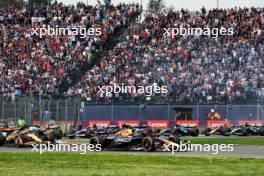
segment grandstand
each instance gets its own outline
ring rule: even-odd
[[[111,48],[111,36],[116,35],[118,31],[128,25],[140,14],[140,6],[135,4],[129,5],[124,5],[110,6],[106,9],[105,5],[101,4],[94,6],[86,6],[80,2],[76,7],[70,6],[66,6],[60,3],[55,3],[50,5],[42,5],[38,6],[34,5],[25,7],[21,9],[13,7],[0,10],[0,21],[1,27],[0,34],[1,48],[1,58],[0,62],[1,74],[1,95],[13,99],[17,97],[24,96],[47,98],[53,98],[60,97],[64,91],[67,91],[68,87],[74,84],[80,78],[84,71],[88,69],[99,59],[100,53],[105,52],[106,48]],[[94,35],[83,38],[82,36],[64,35],[57,36],[47,35],[43,38],[36,35],[31,36],[32,28],[38,28],[48,26],[55,27],[71,27],[73,26],[89,28],[94,27],[100,27],[102,35],[98,36]]]
[[[87,72],[81,81],[72,88],[70,88],[67,95],[74,96],[81,96],[84,98],[97,98],[98,95],[93,91],[92,87],[99,85],[107,85],[115,83],[119,84],[123,83],[137,86],[142,85],[154,85],[152,84],[166,85],[170,88],[166,97],[157,97],[159,99],[172,97],[174,101],[183,102],[181,101],[193,102],[196,100],[200,101],[215,100],[221,101],[226,99],[230,102],[237,99],[246,100],[257,97],[258,94],[261,100],[263,93],[264,80],[263,69],[263,33],[259,33],[263,28],[263,9],[243,9],[215,10],[196,12],[190,12],[185,10],[167,13],[167,14],[149,14],[142,23],[135,29],[127,31],[122,38],[123,38],[109,54],[100,61],[100,65],[95,67]],[[229,27],[234,28],[235,34],[232,36],[221,36],[216,40],[208,36],[164,37],[162,29],[174,25],[178,25],[194,27],[197,26],[208,26],[212,28]],[[140,98],[142,95],[133,94],[128,95],[110,95],[111,99],[119,96],[128,97]],[[237,16],[242,16],[239,18],[234,18]]]

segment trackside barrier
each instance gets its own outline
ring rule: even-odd
[[[164,129],[169,127],[169,121],[167,120],[148,120],[147,122],[147,126],[148,125],[153,128],[157,128]]]
[[[207,122],[206,126],[209,128],[217,128],[224,125],[225,123],[225,121],[221,120],[207,120],[206,124]]]
[[[134,126],[138,126],[140,123],[140,121],[126,120],[119,120],[121,121],[117,121],[117,125],[120,127],[125,124],[127,125]]]
[[[106,127],[110,125],[111,125],[111,121],[105,120],[90,120],[92,121],[88,121],[88,123],[87,127],[93,127],[95,125],[102,127]]]
[[[47,125],[48,123],[48,121],[38,120],[32,120],[32,124],[35,125],[44,126],[42,125]]]
[[[259,120],[239,120],[237,124],[239,126],[247,124],[251,125],[262,126],[263,124],[263,122]]]
[[[199,127],[199,122],[200,124],[199,120],[176,120],[176,124],[181,125],[185,127]]]
[[[120,120],[115,122],[106,120],[91,120],[87,122],[82,122],[84,128],[85,127],[93,127],[93,125],[101,126],[102,127],[106,127],[110,125],[116,125],[120,127],[124,124],[128,125],[135,126],[142,124],[144,124],[148,125],[153,128],[161,128],[159,129],[169,128],[170,126],[174,126],[175,124],[179,124],[184,126],[187,127],[195,127],[193,126],[199,127],[201,121],[197,120],[179,120],[175,122],[176,121],[160,120],[150,120],[146,121],[130,120]],[[63,131],[64,132],[68,132],[70,128],[70,127],[74,125],[74,121],[70,120],[63,120],[58,122],[58,124],[60,124]],[[247,124],[260,126],[263,125],[263,122],[259,120],[239,120],[238,122],[237,120],[237,125],[241,126],[242,125]],[[206,127],[212,128],[219,127],[225,124],[223,120],[207,120],[206,123]],[[34,120],[32,122],[33,125],[39,125],[44,126],[48,124],[48,121]]]

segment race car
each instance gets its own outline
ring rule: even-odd
[[[194,126],[195,127],[187,127],[177,124],[176,125],[176,126],[171,129],[170,128],[171,133],[175,133],[175,135],[182,136],[198,136],[199,134],[199,130],[198,128]]]
[[[83,128],[79,130],[74,130],[76,129],[71,130],[71,132],[66,136],[71,139],[78,137],[81,138],[90,138],[96,135],[103,134],[113,134],[120,130],[121,129],[116,126],[100,127],[99,127],[95,125],[93,127],[89,128]]]
[[[244,125],[238,126],[234,126],[228,127],[230,126],[221,126],[213,129],[209,128],[206,128],[204,132],[205,135],[208,136],[213,134],[216,135],[230,136],[231,135],[243,136],[258,135],[264,135],[264,127],[262,126],[258,126],[246,124]]]
[[[41,127],[32,127],[24,128],[14,127],[12,128],[0,128],[0,146],[6,145],[11,146],[15,146],[20,147],[25,146],[29,146],[32,144],[42,143],[46,144],[50,143],[54,143],[56,138],[54,133],[51,131],[45,128]]]
[[[246,124],[245,125],[239,126],[233,126],[230,131],[229,134],[230,135],[246,136],[255,135],[262,135],[262,128],[264,128],[259,126]]]
[[[231,131],[231,127],[223,125],[223,126],[212,128],[205,128],[204,133],[205,136],[216,135],[218,135],[229,136]]]
[[[148,127],[139,127],[135,128],[131,128],[123,129],[114,134],[96,135],[90,139],[90,144],[96,145],[100,144],[102,149],[109,150],[142,150],[142,149],[147,152],[155,151],[157,149],[162,148],[163,144],[169,145],[175,145],[180,142],[180,140],[178,136],[172,134],[166,137],[164,137],[158,133],[155,133],[155,131]]]
[[[3,146],[5,144],[5,140],[7,136],[15,131],[21,130],[20,129],[20,127],[8,127],[5,123],[4,125],[0,127],[0,146]]]

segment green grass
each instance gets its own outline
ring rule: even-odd
[[[45,153],[41,155],[37,153],[27,153],[18,152],[14,153],[0,153],[0,176],[44,176],[48,175],[55,176],[105,176],[109,175],[118,176],[143,176],[147,175],[156,176],[178,176],[207,176],[211,175],[216,176],[262,176],[264,172],[264,159],[257,158],[209,157],[188,157],[168,155],[157,155],[147,154],[143,155],[135,154],[109,153],[92,153],[81,155],[78,153]]]
[[[184,137],[181,139],[185,139],[189,141],[193,144],[234,144],[251,145],[264,145],[264,137],[256,136],[252,136],[250,137]]]

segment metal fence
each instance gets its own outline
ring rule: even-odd
[[[56,120],[70,120],[76,118],[80,119],[80,102],[82,102],[78,99],[59,99],[53,100],[55,99],[49,100],[37,99],[26,97],[22,97],[13,101],[9,100],[5,101],[1,101],[0,114],[2,120],[8,120],[17,119],[21,117],[26,119],[29,123],[33,120],[48,120],[50,116],[54,116]]]
[[[203,122],[206,118],[208,112],[213,109],[221,114],[223,118],[228,118],[232,120],[264,120],[264,106],[263,102],[256,102],[256,104],[228,105],[218,104],[191,104],[187,105],[179,104],[170,104],[157,105],[145,103],[139,104],[132,104],[128,105],[122,104],[115,104],[113,101],[112,104],[102,104],[100,105],[89,102],[85,102],[82,100],[77,98],[63,99],[46,99],[46,100],[27,97],[23,97],[13,100],[9,100],[0,101],[0,120],[15,120],[21,117],[25,118],[29,124],[34,120],[47,120],[53,115],[57,121],[64,121],[73,120],[77,121],[102,120],[109,120],[113,121],[124,120],[138,120],[142,121],[147,120],[160,120],[164,119],[173,121],[176,113],[175,108],[188,108],[192,110],[192,118],[197,119]]]

